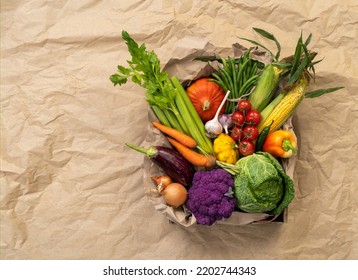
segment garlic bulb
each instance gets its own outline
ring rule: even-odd
[[[223,129],[223,127],[219,121],[218,117],[221,110],[229,95],[230,91],[227,91],[227,92],[218,109],[213,119],[206,122],[205,127],[206,133],[209,138],[215,138],[220,134],[222,133]]]

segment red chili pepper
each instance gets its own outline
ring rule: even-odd
[[[294,136],[290,131],[284,130],[278,130],[268,134],[266,138],[262,147],[262,151],[267,152],[274,156],[275,157],[288,158],[292,156],[296,153],[297,149],[297,144],[296,140]]]

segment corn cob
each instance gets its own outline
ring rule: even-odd
[[[270,124],[272,122],[270,133],[280,128],[283,124],[293,113],[297,107],[304,97],[307,88],[309,84],[309,79],[308,75],[304,72],[292,88],[287,92],[285,96],[282,100],[273,110],[267,117],[266,119],[259,124],[258,128],[261,133],[263,128]]]
[[[261,112],[267,105],[270,102],[277,87],[282,69],[272,65],[273,64],[268,64],[264,69],[261,74],[258,80],[257,84],[255,88],[251,94],[248,100],[251,102],[252,108]]]
[[[282,100],[286,94],[284,91],[282,91],[260,112],[261,114],[261,121],[259,125],[264,122],[269,115],[270,115],[273,110]]]

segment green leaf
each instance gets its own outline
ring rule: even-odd
[[[315,98],[327,93],[330,93],[341,89],[345,87],[333,87],[335,88],[321,89],[317,90],[308,92],[305,94],[305,98]]]
[[[253,28],[254,30],[262,36],[268,39],[272,40],[276,40],[273,34],[266,31],[262,29],[258,28]]]
[[[303,51],[304,49],[305,56],[306,56],[308,60],[308,64],[310,64],[312,60],[312,59],[306,45],[305,44],[301,44]]]
[[[118,65],[118,72],[119,72],[127,76],[131,73],[132,70],[129,68],[123,67],[125,66]]]
[[[268,48],[261,44],[253,40],[248,39],[246,38],[240,37],[240,39],[245,40],[251,43],[261,47],[264,49],[268,51],[273,59],[275,58],[275,56]]]
[[[317,61],[311,61],[311,64],[310,62],[309,67],[311,67],[321,62],[321,60],[322,62],[324,58],[321,59]]]
[[[308,45],[311,41],[312,37],[312,33],[311,33],[306,40],[304,44],[305,46],[309,46]]]
[[[290,74],[292,76],[293,74],[297,69],[300,59],[302,51],[302,37],[301,35],[297,43],[293,59],[293,62]]]
[[[114,85],[114,86],[117,85],[121,85],[126,83],[127,81],[127,77],[119,75],[120,74],[114,74],[110,76],[110,79]]]
[[[290,85],[291,85],[296,82],[299,77],[301,74],[305,69],[307,65],[308,61],[308,60],[307,56],[305,56],[302,61],[300,65],[298,66],[296,71],[291,76],[287,84]]]
[[[271,64],[280,68],[290,68],[292,67],[292,63],[286,62],[274,62]]]
[[[137,84],[140,85],[142,85],[142,82],[141,75],[137,74],[139,73],[134,73],[134,75],[132,77],[132,81]]]
[[[281,52],[281,48],[280,44],[273,34],[266,31],[262,29],[257,28],[253,28],[254,30],[262,36],[266,38],[275,42],[277,48],[277,52],[274,59],[279,60],[280,52]]]

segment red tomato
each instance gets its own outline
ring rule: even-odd
[[[254,126],[249,126],[251,125],[244,127],[242,131],[243,133],[243,138],[247,140],[253,141],[257,139],[259,134],[258,128]]]
[[[236,111],[232,114],[231,119],[233,124],[237,126],[242,126],[245,122],[245,117],[243,113]]]
[[[249,110],[251,111],[247,112],[246,118],[246,122],[251,125],[256,126],[261,122],[261,115],[259,111],[257,110]]]
[[[243,100],[239,101],[239,102],[237,106],[237,109],[238,111],[243,113],[244,115],[251,110],[252,107],[250,102],[247,100]]]
[[[243,156],[245,156],[253,154],[255,149],[255,146],[252,141],[248,140],[242,140],[239,144],[238,151],[239,149],[239,153]]]
[[[234,126],[231,131],[230,133],[230,137],[236,142],[242,139],[243,134],[241,128],[236,126]]]

